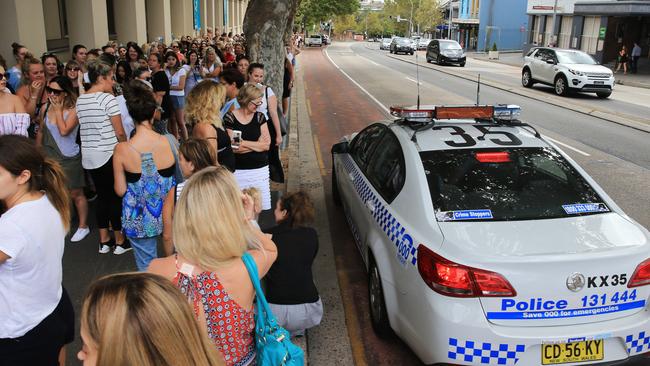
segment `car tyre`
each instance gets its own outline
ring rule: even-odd
[[[342,201],[340,195],[338,184],[337,180],[335,167],[333,165],[332,170],[332,179],[331,183],[332,187],[331,186],[333,202],[336,206],[340,206],[342,205]]]
[[[530,71],[527,67],[526,69],[523,70],[522,75],[522,86],[524,86],[526,88],[530,88],[533,86],[534,82],[534,80]]]
[[[436,59],[436,64],[441,65],[441,59],[439,55]]]
[[[427,57],[426,60],[427,63],[431,63],[433,61],[431,59]]]
[[[612,93],[611,91],[608,91],[604,92],[598,92],[596,93],[599,98],[604,99],[608,98]]]
[[[463,63],[460,63],[460,67],[465,67],[465,62],[461,62]]]
[[[414,52],[410,52],[410,55],[414,55]]]
[[[566,79],[563,75],[559,75],[561,76],[556,77],[554,84],[554,89],[556,94],[560,96],[565,96],[569,93],[569,89],[568,84]]]
[[[374,331],[380,338],[387,338],[392,332],[388,317],[381,279],[378,269],[373,256],[370,253],[369,264],[368,284],[369,302],[371,323]]]

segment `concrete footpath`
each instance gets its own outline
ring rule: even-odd
[[[314,226],[319,235],[319,252],[313,267],[314,280],[320,294],[324,309],[324,314],[320,326],[308,330],[305,337],[296,338],[292,340],[306,350],[306,363],[314,366],[325,365],[334,365],[341,366],[354,365],[341,294],[336,269],[330,229],[325,200],[325,194],[321,172],[324,167],[320,166],[316,151],[319,147],[314,141],[304,88],[302,69],[297,68],[291,102],[291,116],[287,148],[283,153],[283,158],[287,162],[286,191],[291,192],[302,190],[309,194],[313,200],[316,211]]]
[[[506,79],[498,80],[482,75],[481,80],[481,84],[492,87],[528,98],[538,100],[543,99],[546,103],[563,108],[633,128],[646,132],[650,132],[650,119],[637,118],[633,116],[603,108],[597,108],[591,105],[586,105],[569,98],[556,96],[549,93],[542,93],[537,90],[524,88],[519,85],[515,86],[502,81]],[[476,81],[476,75],[469,73],[462,68],[457,68],[441,66],[427,63],[425,60],[424,53],[421,52],[419,66],[448,74],[465,80]],[[414,56],[406,56],[387,54],[388,57],[408,63],[416,64]],[[510,65],[493,63],[497,66],[504,67],[503,73],[510,73],[514,67]],[[492,63],[492,62],[469,58],[468,62]],[[648,89],[638,88],[638,91],[648,92]],[[645,105],[645,96],[643,102]]]

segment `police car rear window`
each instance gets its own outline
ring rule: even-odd
[[[610,211],[600,197],[583,177],[557,152],[549,148],[515,148],[513,149],[463,149],[421,152],[420,156],[422,160],[437,220],[444,221],[476,220],[484,221],[524,220],[567,217],[602,213]]]

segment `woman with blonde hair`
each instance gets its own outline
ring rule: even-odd
[[[254,85],[248,84],[241,88],[237,97],[240,107],[232,112],[228,112],[224,118],[224,126],[235,143],[235,176],[241,189],[255,187],[260,190],[262,197],[262,207],[264,211],[271,208],[270,184],[269,179],[269,165],[268,152],[271,141],[266,119],[263,113],[256,111],[262,103],[263,92]]]
[[[255,291],[246,268],[242,260],[243,253],[250,253],[258,267],[260,279],[266,274],[276,258],[277,252],[274,242],[250,223],[253,216],[252,198],[241,193],[232,174],[223,167],[210,167],[194,174],[187,182],[176,207],[173,225],[173,238],[177,251],[175,256],[152,261],[148,272],[159,274],[173,281],[193,306],[198,322],[208,330],[208,334],[228,365],[247,365],[254,361],[256,355],[254,338],[255,318],[253,307]],[[215,212],[219,212],[219,225],[207,224],[204,218],[213,216]]]
[[[84,298],[81,317],[81,335],[83,346],[77,356],[84,366],[125,365],[152,366],[166,365],[171,366],[181,365],[220,366],[223,362],[212,346],[205,332],[194,319],[191,308],[180,292],[168,281],[158,276],[145,273],[122,273],[103,277],[93,283]]]
[[[231,171],[235,171],[235,159],[231,145],[230,138],[223,125],[220,115],[220,111],[225,101],[226,95],[226,87],[211,80],[203,80],[192,89],[187,97],[186,112],[185,110],[186,119],[192,127],[192,135],[194,138],[207,140],[215,150],[219,164],[224,166]]]
[[[222,61],[217,54],[216,50],[212,47],[207,47],[204,53],[203,62],[203,72],[201,76],[205,79],[208,78],[214,81],[219,82],[219,78],[218,76],[222,70]]]

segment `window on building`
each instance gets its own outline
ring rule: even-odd
[[[600,25],[600,16],[588,16],[584,18],[581,45],[581,50],[590,54],[595,54],[597,49],[598,36]]]
[[[561,20],[559,33],[558,40],[558,48],[570,48],[570,40],[573,20],[573,16],[562,16]]]

